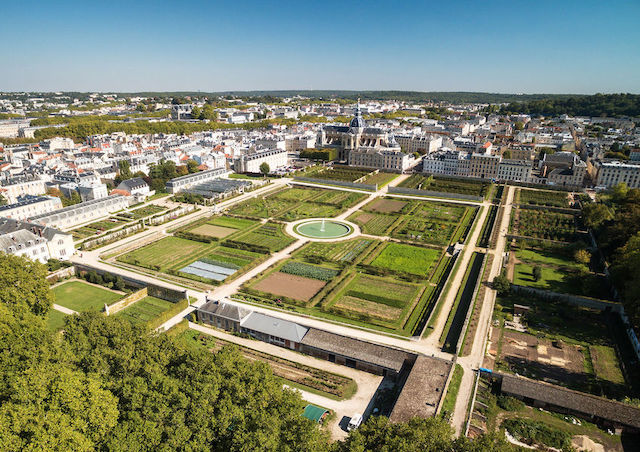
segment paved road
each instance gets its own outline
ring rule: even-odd
[[[471,352],[469,356],[459,358],[458,363],[465,369],[458,395],[452,419],[452,424],[458,434],[463,433],[469,399],[472,395],[474,383],[475,370],[481,367],[485,352],[487,338],[497,292],[490,288],[486,289],[478,324],[475,335]],[[508,190],[501,224],[494,226],[499,228],[499,235],[495,251],[492,251],[494,258],[488,276],[489,281],[500,274],[502,257],[506,246],[506,236],[512,211],[515,187],[508,185]]]

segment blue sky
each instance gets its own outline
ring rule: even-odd
[[[36,90],[121,91],[308,89],[386,89],[432,91],[478,91],[520,93],[640,92],[640,1],[456,1],[278,1],[140,1],[132,0],[54,1],[0,1],[0,91]]]

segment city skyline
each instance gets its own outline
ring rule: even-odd
[[[633,2],[564,2],[562,9],[552,2],[540,2],[535,5],[459,2],[444,4],[418,2],[390,5],[381,2],[351,3],[326,2],[318,4],[281,3],[275,6],[252,1],[239,5],[219,5],[206,2],[156,5],[150,2],[112,2],[107,6],[70,1],[53,4],[36,1],[1,5],[0,11],[6,22],[0,34],[0,55],[9,62],[0,74],[0,91],[200,91],[207,92],[259,90],[371,90],[462,91],[513,93],[552,93],[640,92],[640,82],[634,75],[640,71],[640,31],[634,25],[640,15],[640,5]]]

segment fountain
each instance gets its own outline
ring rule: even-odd
[[[325,220],[323,217],[321,227],[320,229],[320,232],[325,232]]]

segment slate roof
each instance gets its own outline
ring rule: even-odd
[[[575,412],[597,417],[612,422],[640,429],[640,409],[625,404],[589,394],[583,393],[547,383],[505,374],[499,374],[502,378],[502,392],[539,401],[567,409]]]
[[[222,302],[212,300],[207,302],[198,309],[199,311],[212,314],[230,320],[239,322],[248,316],[251,312],[250,310],[234,305]]]
[[[137,177],[135,178],[134,178],[122,181],[118,186],[119,189],[125,189],[129,191],[145,187],[147,184],[142,178],[138,177]]]
[[[250,330],[291,341],[296,343],[300,343],[309,330],[308,328],[293,322],[270,316],[257,312],[251,312],[247,318],[241,322],[241,327]]]
[[[399,372],[408,356],[407,352],[385,346],[375,344],[313,328],[310,328],[301,343],[305,345],[319,349],[329,353],[339,355]]]

